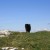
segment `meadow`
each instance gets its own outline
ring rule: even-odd
[[[20,50],[21,47],[22,48],[26,48],[23,50],[50,50],[50,31],[41,31],[32,33],[20,32],[14,32],[12,31],[10,35],[6,37],[0,37],[0,50],[1,50],[2,47],[15,47],[20,48],[18,49]]]

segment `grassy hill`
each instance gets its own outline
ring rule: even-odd
[[[33,33],[29,33],[21,32],[22,33],[18,32],[11,32],[11,34],[7,37],[0,37],[0,48],[3,47],[9,46],[10,47],[15,47],[19,48],[19,49],[20,50],[21,47],[22,49],[24,46],[25,50],[50,50],[50,32],[48,31],[40,31],[38,32]]]

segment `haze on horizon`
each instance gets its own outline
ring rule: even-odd
[[[5,29],[19,31],[25,31],[25,24],[27,23],[31,24],[31,25],[32,30],[30,31],[36,31],[45,29],[46,30],[50,30],[50,24],[47,23],[50,23],[50,0],[0,0],[0,30]]]

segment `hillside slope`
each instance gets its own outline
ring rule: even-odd
[[[11,32],[11,34],[7,37],[1,37],[0,40],[0,47],[7,47],[5,46],[14,47],[23,48],[24,46],[25,50],[50,50],[50,32],[48,31],[39,31],[41,32],[32,33],[28,33],[20,32],[22,33],[18,32]]]

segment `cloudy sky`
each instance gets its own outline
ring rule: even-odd
[[[36,31],[45,29],[49,29],[50,31],[50,0],[0,0],[0,30],[3,29],[13,30],[18,31],[25,31],[25,27],[24,27],[26,23],[27,23],[31,24],[32,28],[31,32],[32,31]]]

